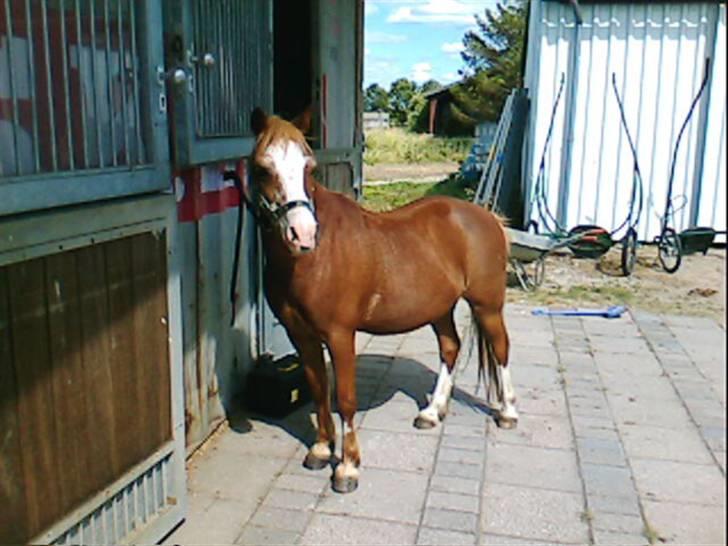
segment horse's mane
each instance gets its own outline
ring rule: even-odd
[[[266,128],[258,135],[257,142],[257,154],[265,153],[268,147],[280,141],[292,141],[300,145],[306,155],[314,155],[302,132],[295,126],[291,123],[277,116],[269,116],[266,121]]]

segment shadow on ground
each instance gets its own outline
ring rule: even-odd
[[[427,396],[432,390],[438,375],[425,365],[413,359],[376,354],[365,354],[357,356],[357,383],[358,413],[364,412],[380,407],[391,400],[400,393],[413,402],[412,413],[413,423],[418,411],[427,406]],[[316,438],[316,430],[312,424],[311,414],[316,412],[312,402],[307,403],[283,418],[272,418],[252,411],[245,407],[244,399],[239,399],[228,416],[230,428],[237,433],[246,434],[254,430],[251,420],[265,423],[280,428],[307,447],[311,446]],[[452,399],[472,411],[493,416],[492,410],[488,408],[482,399],[456,386],[453,391]],[[332,412],[336,413],[336,401],[334,396],[332,402]],[[332,381],[331,393],[335,391]]]

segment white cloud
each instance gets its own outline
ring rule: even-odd
[[[364,54],[365,56],[369,56],[371,52],[370,49],[365,47],[364,50]]]
[[[457,0],[429,0],[424,6],[404,6],[397,9],[392,12],[386,20],[390,23],[452,23],[468,25],[473,24],[474,20],[474,14],[477,10],[473,6]]]
[[[464,50],[464,45],[460,42],[454,42],[450,43],[442,43],[441,50],[446,53],[453,54],[458,53]]]
[[[372,0],[365,0],[365,15],[368,16],[378,12],[379,10],[378,5],[374,4]]]
[[[430,63],[425,62],[421,62],[413,65],[412,70],[412,80],[418,83],[423,83],[428,80],[432,78],[432,67]]]
[[[377,31],[370,31],[365,33],[365,42],[369,44],[391,44],[404,42],[408,39],[406,35],[388,33]]]
[[[442,83],[450,83],[458,80],[459,79],[459,75],[455,72],[449,72],[445,74],[444,73],[443,79],[446,80]]]

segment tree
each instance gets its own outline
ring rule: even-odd
[[[384,112],[388,111],[389,103],[389,97],[387,91],[376,83],[375,83],[368,86],[365,91],[364,98],[364,110],[367,112]]]
[[[409,114],[413,105],[413,99],[417,90],[416,84],[412,81],[406,78],[400,78],[392,82],[389,92],[389,104],[390,122],[402,126],[406,125],[408,120]]]
[[[463,39],[464,50],[461,55],[466,67],[460,72],[464,77],[461,84],[453,88],[452,92],[455,99],[457,114],[463,115],[463,121],[469,118],[471,122],[484,121],[497,121],[505,101],[512,89],[522,85],[521,63],[526,28],[527,0],[515,0],[505,3],[499,2],[494,11],[486,9],[484,18],[476,15],[477,31],[467,31]]]

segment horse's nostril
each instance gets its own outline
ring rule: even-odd
[[[292,243],[293,242],[297,241],[300,239],[294,227],[291,226],[289,229],[290,229],[290,234]]]

